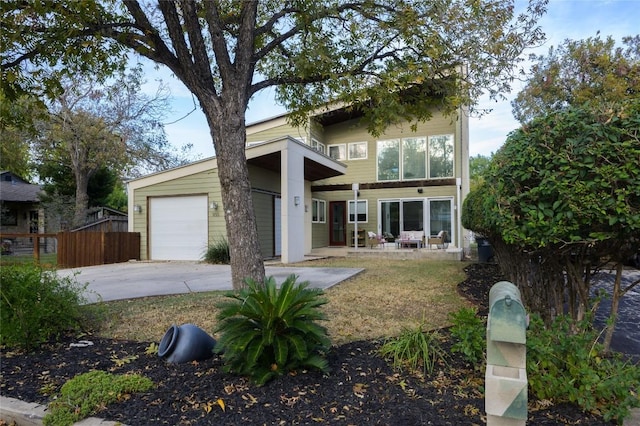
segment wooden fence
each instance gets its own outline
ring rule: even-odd
[[[33,254],[34,261],[39,263],[41,254],[51,253],[55,253],[57,249],[56,238],[58,234],[48,233],[35,234],[33,233],[2,233],[0,236],[1,251],[3,259],[6,263],[12,263],[10,255],[26,255]]]
[[[62,232],[57,234],[58,244],[58,267],[65,268],[88,266],[124,262],[134,259],[140,260],[140,233],[134,232]]]

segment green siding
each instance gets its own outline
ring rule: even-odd
[[[259,242],[261,253],[264,258],[269,258],[274,256],[274,216],[273,195],[258,192],[254,192],[253,197],[254,209],[256,218]]]
[[[161,197],[183,195],[207,194],[208,203],[215,202],[219,205],[217,210],[209,209],[208,232],[210,243],[226,235],[226,225],[224,219],[224,210],[222,204],[217,169],[199,173],[136,189],[134,195],[133,204],[142,205],[143,213],[134,215],[133,231],[141,233],[141,259],[148,260],[148,221],[149,205],[147,201],[149,197]]]
[[[254,166],[249,165],[249,176],[253,190],[254,189],[281,194],[281,179],[279,173],[274,172]]]
[[[248,135],[247,134],[246,140],[247,144],[257,142],[264,142],[286,136],[290,136],[294,138],[308,140],[308,136],[306,130],[296,128],[287,123],[287,124],[267,129],[263,131]]]

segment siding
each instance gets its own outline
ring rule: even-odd
[[[422,194],[418,193],[416,188],[404,188],[361,190],[358,199],[360,201],[367,200],[367,222],[359,222],[358,227],[367,231],[378,232],[378,200],[384,200],[407,199],[420,199],[436,197],[454,197],[455,203],[456,190],[455,186],[438,186],[430,188],[429,192],[425,187]],[[327,221],[329,220],[328,215],[329,202],[334,201],[346,201],[353,200],[353,191],[321,191],[313,193],[313,197],[319,199],[326,200],[327,212]],[[313,224],[313,247],[323,247],[328,245],[329,223],[325,224]],[[354,229],[354,223],[347,223],[347,232],[353,233]]]
[[[226,235],[226,228],[218,178],[217,169],[207,171],[140,188],[135,190],[133,204],[142,206],[143,210],[140,214],[134,213],[134,224],[133,231],[140,233],[141,248],[140,253],[142,261],[148,259],[148,249],[147,245],[149,240],[148,229],[149,197],[161,197],[183,195],[208,194],[208,203],[215,202],[219,205],[217,210],[208,209],[208,235],[210,243]]]
[[[255,142],[264,142],[284,136],[290,136],[297,139],[303,139],[308,140],[306,129],[299,129],[294,127],[287,123],[287,124],[278,126],[259,132],[247,135],[246,140],[247,144]]]
[[[383,134],[376,138],[368,133],[366,127],[354,120],[326,127],[324,134],[324,142],[327,146],[335,144],[345,144],[348,148],[348,143],[355,142],[367,142],[368,155],[366,160],[340,160],[349,167],[345,175],[314,182],[314,185],[327,184],[350,184],[354,182],[377,182],[377,161],[376,157],[377,141],[414,136],[429,136],[445,134],[455,134],[454,151],[454,159],[457,160],[460,147],[460,135],[456,135],[456,124],[451,117],[446,117],[440,114],[434,114],[433,118],[427,122],[418,124],[415,132],[412,132],[410,122],[392,126]],[[461,169],[460,164],[454,164],[455,172],[458,177]]]
[[[254,209],[256,218],[258,233],[259,244],[263,258],[269,258],[274,256],[274,216],[273,195],[258,192],[254,192],[253,197]]]

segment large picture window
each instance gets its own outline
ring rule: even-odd
[[[450,135],[442,135],[426,137],[416,137],[377,141],[377,177],[378,181],[410,180],[432,178],[454,177],[454,136]]]
[[[325,201],[316,199],[312,199],[312,223],[326,223],[326,205]]]
[[[402,140],[403,174],[403,180],[420,179],[424,179],[426,176],[426,138],[406,138]]]
[[[377,141],[377,155],[378,177],[378,181],[399,180],[400,175],[399,170],[400,166],[399,162],[400,144],[400,140],[397,139],[393,140]]]
[[[438,178],[453,177],[454,173],[454,139],[452,135],[429,136],[429,178]]]
[[[367,200],[358,200],[357,205],[357,219],[359,223],[364,223],[368,222],[367,209]],[[348,223],[355,223],[355,216],[356,212],[355,205],[355,200],[350,200],[348,204]]]

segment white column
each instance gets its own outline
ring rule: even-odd
[[[287,147],[281,151],[281,183],[282,205],[282,250],[281,259],[283,263],[292,263],[304,260],[305,244],[304,208],[305,204],[304,181],[304,157],[302,149],[293,143],[287,143]]]

